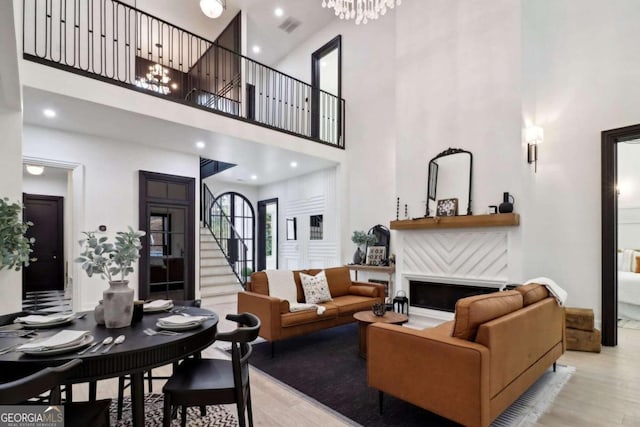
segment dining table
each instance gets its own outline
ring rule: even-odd
[[[145,425],[144,396],[144,373],[154,368],[178,361],[200,352],[211,345],[215,340],[219,318],[216,313],[202,308],[175,306],[169,310],[151,313],[144,313],[142,320],[124,328],[110,329],[96,323],[93,312],[81,312],[76,314],[76,318],[69,323],[49,328],[38,328],[33,330],[33,334],[22,336],[28,330],[23,328],[14,333],[0,333],[0,349],[9,348],[15,344],[26,343],[34,334],[37,339],[50,337],[63,330],[88,331],[93,337],[93,342],[101,342],[108,337],[124,336],[123,342],[113,346],[107,352],[90,350],[81,354],[81,348],[59,354],[33,355],[14,350],[0,355],[0,381],[5,382],[20,378],[47,367],[58,366],[78,357],[84,362],[67,377],[66,384],[88,383],[93,384],[99,380],[131,375],[132,425],[141,427]],[[158,319],[176,314],[191,316],[207,316],[201,324],[193,329],[181,330],[173,335],[158,334],[150,335],[144,332],[147,328],[158,332]],[[19,315],[2,317],[6,320]],[[95,399],[95,386],[91,398]]]

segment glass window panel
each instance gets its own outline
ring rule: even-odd
[[[168,249],[167,255],[174,257],[183,258],[185,253],[185,235],[182,233],[174,233],[176,234],[171,234],[171,238],[170,245]]]
[[[168,226],[168,230],[172,233],[183,233],[185,230],[185,220],[186,210],[179,208],[172,208],[168,210],[168,219],[169,217]]]
[[[153,181],[147,181],[147,196],[154,198],[167,198],[167,184],[163,182]]]
[[[168,198],[174,200],[188,200],[188,186],[185,184],[168,183],[167,187]]]
[[[311,215],[310,218],[310,240],[323,240],[323,215]]]

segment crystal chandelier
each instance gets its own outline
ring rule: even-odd
[[[166,95],[170,94],[171,92],[169,85],[171,79],[168,75],[168,69],[159,64],[156,64],[149,66],[149,72],[144,77],[136,79],[135,85],[144,89],[151,90]],[[170,85],[172,89],[176,89],[178,86],[174,83]]]
[[[397,5],[401,5],[401,0],[322,0],[322,8],[334,8],[336,16],[346,20],[355,19],[355,24],[365,24],[370,20],[378,19],[380,15],[385,15],[388,9],[392,9]]]

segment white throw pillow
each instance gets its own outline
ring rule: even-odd
[[[631,272],[635,270],[635,254],[633,250],[631,249],[624,249],[623,252],[622,265],[618,267],[619,271],[622,271]]]
[[[300,272],[300,276],[306,303],[311,304],[315,304],[330,301],[332,300],[324,270],[314,276],[308,275]]]

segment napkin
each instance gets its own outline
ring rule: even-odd
[[[47,324],[65,320],[75,317],[75,313],[64,313],[66,314],[57,313],[55,314],[47,315],[30,315],[16,318],[14,321],[16,323],[41,324]]]
[[[80,342],[89,334],[89,331],[63,330],[50,337],[23,344],[16,349],[17,351],[24,350],[30,350],[39,349],[44,350],[48,349],[61,348],[71,346]]]
[[[155,300],[144,304],[143,309],[154,309],[167,308],[173,304],[173,300],[169,300],[159,299],[160,300]]]
[[[159,324],[172,325],[179,325],[198,324],[202,322],[208,318],[205,316],[191,316],[173,315],[171,316],[165,317],[158,320]]]

